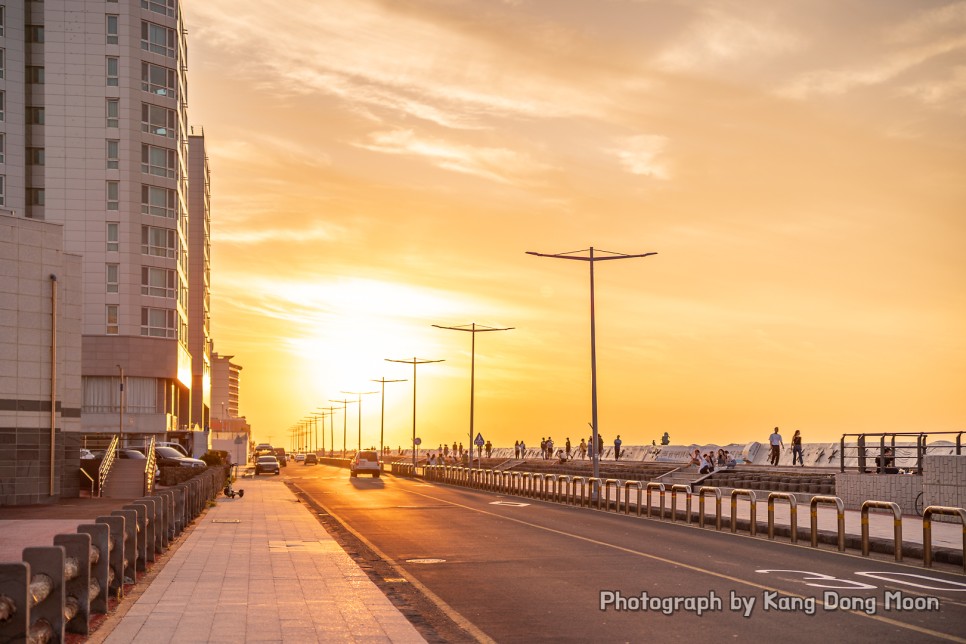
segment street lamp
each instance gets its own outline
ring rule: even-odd
[[[413,368],[413,429],[412,436],[413,462],[414,468],[416,465],[416,369],[417,365],[422,364],[435,363],[445,361],[441,359],[437,360],[421,360],[415,357],[411,360],[393,359],[385,359],[386,361],[399,363],[412,364]]]
[[[406,381],[405,379],[395,380],[388,380],[383,377],[383,378],[376,380],[371,380],[374,382],[379,382],[381,385],[381,413],[380,436],[380,460],[385,453],[384,446],[384,418],[385,396],[385,383],[402,382]]]
[[[514,327],[496,328],[497,327],[478,326],[474,322],[469,325],[450,326],[432,325],[437,328],[451,330],[470,332],[472,340],[471,343],[471,375],[470,410],[469,437],[469,469],[472,470],[473,458],[474,434],[474,410],[475,388],[475,339],[476,333],[483,332],[512,330]],[[482,444],[479,447],[479,457],[482,458]]]
[[[342,391],[341,393],[353,395],[357,395],[358,428],[357,451],[361,451],[361,396],[378,393],[377,391],[361,392],[356,392]]]
[[[550,254],[527,251],[526,253],[534,256],[583,261],[588,262],[590,270],[590,320],[591,354],[592,396],[592,421],[593,475],[595,479],[594,492],[596,496],[599,475],[599,458],[597,394],[596,353],[595,324],[594,289],[594,262],[601,261],[647,257],[658,253],[654,252],[633,255],[603,251],[597,251],[606,254],[605,256],[594,256],[595,249],[590,246],[588,256],[578,255],[584,250],[555,254]]]
[[[330,457],[334,455],[334,420],[330,420],[330,451],[329,453]],[[331,406],[326,408],[316,408],[329,414],[330,416],[334,415],[334,412],[337,408]],[[324,422],[323,424],[323,457],[324,455]]]
[[[120,385],[119,390],[119,421],[118,444],[119,448],[123,446],[123,424],[124,402],[124,369],[119,365],[115,365],[119,371],[119,381]]]
[[[346,426],[347,416],[347,405],[351,402],[357,402],[346,399],[344,400],[330,400],[331,402],[335,402],[343,404],[344,415],[343,442],[343,457],[345,456],[346,450],[346,432],[347,424]]]

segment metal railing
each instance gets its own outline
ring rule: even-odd
[[[682,491],[685,495],[686,503],[686,523],[691,524],[692,494],[691,486],[686,484],[673,484],[671,487],[671,521],[674,522],[677,520],[677,493]]]
[[[710,493],[715,496],[716,518],[716,530],[721,531],[722,515],[722,493],[719,487],[703,486],[698,489],[699,509],[699,527],[703,528],[705,520],[705,494]]]
[[[149,495],[153,492],[155,480],[156,459],[155,446],[155,437],[151,437],[150,442],[146,448],[147,462],[145,468],[145,494]]]
[[[774,504],[776,499],[780,499],[787,500],[789,504],[791,543],[797,543],[798,532],[797,511],[797,499],[794,493],[773,492],[768,494],[767,501],[768,529],[767,533],[769,541],[774,539]]]
[[[931,518],[933,514],[936,514],[959,517],[963,530],[963,565],[964,573],[966,573],[966,510],[960,508],[944,506],[928,506],[923,513],[923,559],[925,567],[932,567],[932,533]]]
[[[836,506],[837,516],[837,530],[838,534],[837,547],[840,552],[845,551],[845,531],[844,504],[841,498],[831,496],[814,496],[810,501],[810,513],[811,547],[818,547],[818,532],[817,528],[818,518],[818,513],[817,506],[820,504],[829,504]]]
[[[880,433],[843,434],[840,440],[839,457],[841,473],[846,471],[846,459],[854,457],[857,461],[856,468],[861,473],[874,472],[887,469],[905,469],[917,474],[922,474],[924,456],[930,451],[943,450],[952,448],[957,456],[963,454],[963,436],[966,432],[906,432]],[[928,444],[927,440],[938,436],[955,437],[952,446],[944,445]],[[891,457],[884,454],[887,447],[891,452]]]
[[[737,498],[740,496],[747,497],[750,504],[749,510],[750,516],[750,535],[755,536],[757,532],[757,513],[756,508],[757,498],[755,491],[746,489],[732,489],[731,494],[731,532],[736,534],[737,528]]]
[[[106,450],[100,466],[98,470],[98,496],[102,496],[104,488],[114,462],[117,456],[117,450],[119,442],[118,436],[114,436]]]
[[[892,511],[894,519],[894,553],[895,561],[899,562],[902,561],[902,528],[901,509],[897,503],[884,501],[866,500],[861,506],[861,547],[863,556],[869,556],[869,511],[873,508],[887,509]]]

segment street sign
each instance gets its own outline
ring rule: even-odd
[[[482,447],[485,443],[485,442],[481,434],[482,433],[478,433],[474,441],[475,445],[479,447]]]
[[[418,446],[419,445],[421,445],[421,438],[418,437],[414,439],[414,444]]]

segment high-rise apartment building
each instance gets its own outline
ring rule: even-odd
[[[210,177],[203,130],[192,127],[189,131],[188,188],[189,222],[188,277],[189,287],[188,308],[189,330],[189,351],[192,357],[192,389],[189,425],[205,428],[210,426],[211,394],[210,274]]]
[[[20,216],[62,224],[65,252],[82,255],[83,287],[82,351],[82,431],[117,431],[123,376],[124,432],[154,433],[206,424],[207,412],[203,395],[196,414],[192,404],[192,387],[204,393],[204,355],[207,342],[207,169],[204,163],[204,206],[196,226],[189,205],[189,129],[187,124],[186,39],[178,0],[0,0],[0,204]],[[192,270],[191,254],[203,253],[201,271]],[[194,292],[205,305],[197,315],[191,311]],[[192,347],[203,365],[194,371]]]

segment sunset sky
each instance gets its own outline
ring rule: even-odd
[[[588,249],[657,256],[596,264],[599,430],[608,444],[620,433],[625,445],[648,444],[667,430],[674,444],[765,441],[772,427],[802,431],[805,442],[836,441],[846,432],[966,430],[966,2],[878,1],[492,0],[193,0],[183,4],[189,36],[189,116],[205,130],[212,172],[213,322],[215,349],[243,366],[241,408],[259,439],[289,446],[289,427],[344,391],[379,391],[375,378],[410,378],[386,387],[386,443],[406,446],[412,431],[412,368],[385,359],[445,359],[418,368],[417,431],[426,446],[469,440],[470,334],[432,328],[473,323],[515,329],[476,335],[476,429],[497,445],[588,436],[591,417],[588,264],[525,255]],[[363,444],[378,444],[379,394],[362,398]],[[349,448],[356,446],[357,409],[348,407]],[[342,413],[336,415],[336,448],[341,447]]]

